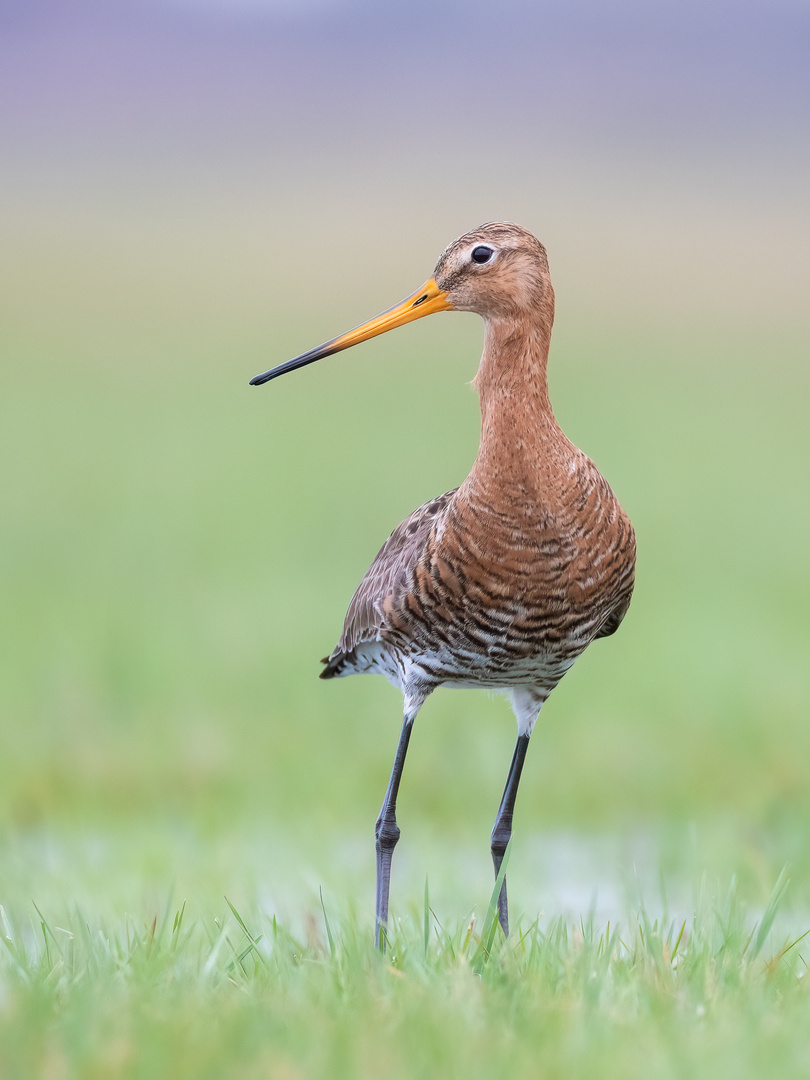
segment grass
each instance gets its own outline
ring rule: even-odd
[[[771,931],[787,882],[780,878],[759,921],[753,923],[734,885],[719,899],[704,889],[692,918],[682,921],[654,918],[642,907],[624,925],[599,927],[586,916],[574,925],[561,918],[520,928],[506,943],[499,931],[490,937],[495,897],[484,919],[442,926],[428,906],[392,926],[389,951],[383,958],[373,947],[366,921],[325,911],[300,939],[269,915],[243,914],[226,899],[217,914],[191,921],[184,902],[146,922],[89,919],[77,910],[57,924],[45,912],[1,913],[3,941],[0,1059],[4,1076],[329,1076],[489,1076],[582,1075],[755,1077],[774,1070],[785,1076],[800,1075],[810,1049],[806,1023],[807,981],[801,939],[776,939]]]

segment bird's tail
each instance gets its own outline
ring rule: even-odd
[[[343,670],[346,668],[347,654],[340,652],[336,653],[324,658],[320,661],[324,666],[323,670],[318,674],[321,679],[329,679],[350,673]]]

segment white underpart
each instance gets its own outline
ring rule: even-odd
[[[354,663],[345,667],[340,677],[357,673],[378,673],[384,675],[389,682],[402,692],[404,700],[404,715],[412,721],[436,684],[426,680],[417,660],[395,657],[381,641],[367,641],[356,646]],[[509,696],[516,718],[519,735],[531,735],[541,709],[550,693],[551,687],[540,686],[527,681],[541,674],[536,657],[525,664],[525,670],[513,672],[508,682],[504,679],[497,681],[447,678],[440,685],[450,688],[490,689]],[[571,659],[563,664],[556,663],[556,681],[575,662]],[[521,677],[527,679],[526,683],[521,682]],[[543,675],[548,676],[549,671],[543,671]]]
[[[518,736],[531,735],[543,704],[547,698],[549,691],[526,686],[513,688],[510,695],[513,709],[517,718]]]

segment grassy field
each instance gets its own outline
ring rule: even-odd
[[[476,450],[478,414],[471,388],[481,333],[474,317],[434,318],[258,391],[246,386],[252,374],[365,318],[423,280],[433,258],[381,271],[355,261],[339,283],[316,267],[308,286],[326,302],[315,311],[299,293],[222,291],[216,237],[161,267],[122,232],[126,266],[90,237],[72,276],[70,236],[22,250],[5,283],[16,304],[3,329],[2,453],[0,851],[0,1075],[5,1077],[604,1076],[718,1077],[805,1076],[810,1065],[805,933],[810,927],[810,747],[807,612],[810,601],[806,324],[797,306],[776,323],[746,317],[743,297],[725,320],[678,319],[662,309],[582,319],[583,300],[561,298],[550,379],[559,421],[605,472],[636,524],[640,550],[637,596],[621,633],[593,648],[553,694],[533,739],[518,807],[509,878],[517,934],[488,946],[489,834],[513,745],[514,722],[503,700],[471,692],[437,693],[420,715],[402,789],[392,897],[392,948],[384,960],[372,951],[373,829],[400,723],[398,697],[381,679],[320,683],[317,660],[334,645],[351,591],[391,527],[416,505],[461,480]],[[371,283],[356,297],[347,281]]]
[[[479,923],[439,927],[426,898],[423,913],[395,927],[387,959],[375,953],[364,921],[322,919],[299,941],[273,919],[244,916],[231,906],[188,925],[186,908],[169,909],[151,923],[88,921],[78,912],[64,925],[53,925],[37,910],[37,936],[4,918],[4,1003],[1,1020],[4,1076],[342,1077],[369,1076],[527,1076],[616,1075],[640,1077],[803,1075],[808,1061],[806,969],[795,941],[763,950],[781,891],[778,885],[757,929],[746,921],[734,889],[718,904],[702,898],[689,924],[663,923],[642,910],[631,925],[596,927],[586,918],[573,926],[558,918],[543,930],[535,923],[506,945]]]

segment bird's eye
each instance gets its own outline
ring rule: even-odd
[[[474,262],[480,264],[488,262],[492,257],[494,253],[493,249],[487,246],[479,245],[474,248],[471,253],[471,257]]]

